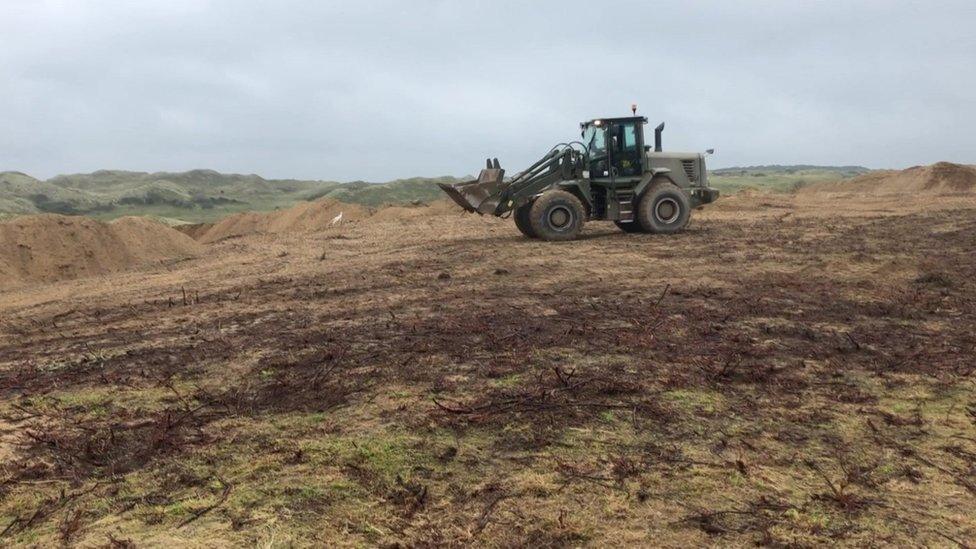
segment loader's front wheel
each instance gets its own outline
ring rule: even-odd
[[[644,230],[649,233],[670,234],[682,231],[689,222],[691,208],[689,198],[683,190],[669,181],[663,180],[652,183],[642,195],[638,203],[637,212],[637,221]]]
[[[545,192],[534,201],[529,212],[529,220],[532,231],[537,237],[547,241],[562,241],[575,239],[580,233],[584,223],[585,213],[583,205],[577,197],[568,192],[560,190],[551,190]]]
[[[539,238],[532,228],[530,220],[531,211],[534,201],[532,201],[516,208],[516,209],[513,215],[516,226],[523,235],[529,238]]]

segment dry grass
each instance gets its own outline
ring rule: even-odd
[[[0,293],[0,529],[4,543],[161,546],[422,545],[556,546],[577,545],[963,545],[976,537],[976,364],[976,224],[973,205],[961,199],[917,206],[900,199],[865,203],[748,195],[697,214],[688,232],[672,237],[628,235],[594,222],[578,243],[550,244],[523,240],[508,222],[464,216],[354,224],[310,235],[246,237],[217,243],[209,256],[170,267]]]

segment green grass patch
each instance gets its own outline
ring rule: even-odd
[[[724,395],[716,391],[705,389],[674,389],[664,393],[665,399],[678,408],[686,411],[713,414],[724,410],[726,406]]]

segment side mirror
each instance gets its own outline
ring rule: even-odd
[[[617,149],[618,147],[618,139],[616,135],[612,136],[612,141],[614,149]]]
[[[705,152],[710,155],[714,154],[714,149],[707,149]]]

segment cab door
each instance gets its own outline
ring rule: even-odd
[[[619,180],[639,179],[643,173],[643,162],[644,154],[641,136],[639,131],[640,129],[636,121],[615,122],[610,128],[610,160],[612,167],[612,175],[615,183]]]
[[[594,182],[607,183],[611,182],[611,169],[612,163],[610,146],[608,148],[608,128],[594,125],[589,130],[593,132],[591,138],[587,144],[589,157],[589,162],[588,169]]]

